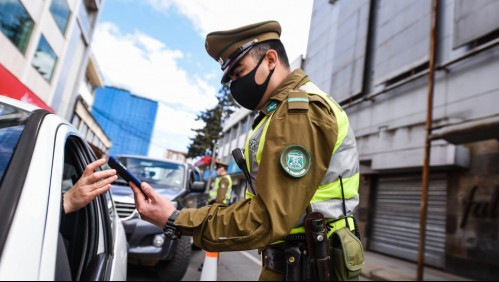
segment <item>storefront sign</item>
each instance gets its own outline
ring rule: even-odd
[[[12,74],[2,65],[0,65],[0,95],[9,97],[25,102],[35,105],[54,113],[55,111],[29,89]]]

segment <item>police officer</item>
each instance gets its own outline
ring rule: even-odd
[[[170,201],[160,196],[146,183],[142,184],[143,193],[131,183],[135,194],[136,206],[143,219],[162,227],[166,235],[174,238],[182,235],[193,236],[195,244],[208,251],[228,251],[258,249],[263,252],[263,265],[260,280],[285,280],[285,267],[282,252],[278,251],[290,234],[304,233],[303,222],[306,213],[320,211],[327,220],[329,233],[346,225],[353,226],[352,216],[358,204],[359,166],[356,143],[345,112],[330,97],[315,86],[301,68],[291,71],[285,49],[280,40],[281,26],[277,21],[265,21],[230,30],[209,33],[206,38],[206,50],[211,57],[220,63],[223,74],[221,84],[230,82],[231,95],[240,105],[248,109],[260,111],[246,142],[244,153],[255,189],[247,188],[246,199],[229,206],[211,205],[198,209],[184,209],[178,212]]]
[[[229,205],[231,199],[232,189],[232,181],[231,176],[227,174],[228,164],[217,159],[216,164],[217,173],[218,177],[215,180],[213,189],[210,190],[208,203],[210,204],[217,203],[227,205]]]

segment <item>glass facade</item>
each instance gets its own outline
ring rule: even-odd
[[[50,82],[56,64],[57,58],[55,53],[43,35],[41,37],[36,51],[32,62],[32,66],[41,74],[46,81]]]
[[[52,2],[50,6],[50,11],[56,23],[62,34],[64,34],[67,27],[67,26],[71,12],[69,6],[67,2],[67,0],[52,0]]]
[[[156,114],[158,109],[158,102],[136,96],[125,90],[111,87],[97,88],[95,92],[95,98],[91,113],[112,141],[112,145],[109,153],[112,155],[124,154],[147,155],[149,148],[156,118]]]
[[[0,29],[5,36],[15,45],[20,52],[24,54],[30,38],[33,29],[34,23],[32,19],[24,7],[19,0],[0,0]]]

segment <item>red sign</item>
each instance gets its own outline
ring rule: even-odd
[[[210,165],[211,159],[211,157],[209,156],[203,156],[200,160],[195,163],[194,166],[199,167]]]
[[[9,97],[38,106],[53,113],[56,112],[21,82],[2,65],[0,63],[0,95]]]

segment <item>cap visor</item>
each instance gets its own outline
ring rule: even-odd
[[[236,66],[239,61],[248,53],[251,48],[248,48],[248,49],[244,51],[235,58],[225,69],[221,80],[221,84],[225,84],[230,81],[230,71],[232,67]]]

